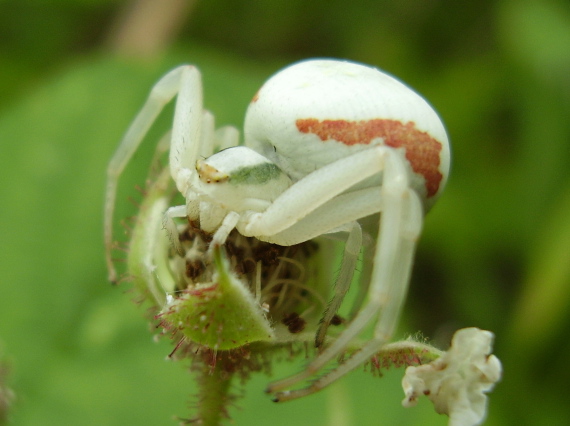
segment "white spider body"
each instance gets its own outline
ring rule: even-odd
[[[110,279],[116,278],[110,256],[112,219],[118,177],[164,104],[177,95],[170,150],[170,167],[173,180],[186,201],[186,206],[171,207],[165,214],[165,226],[175,247],[183,256],[173,217],[187,217],[198,222],[203,230],[214,233],[211,247],[223,244],[234,227],[243,235],[285,246],[303,242],[324,234],[339,232],[347,233],[344,256],[335,285],[335,292],[316,336],[316,345],[324,349],[302,373],[272,384],[268,389],[279,401],[299,397],[323,388],[377,353],[392,335],[405,297],[416,242],[421,230],[424,213],[443,190],[449,170],[450,152],[446,132],[438,116],[423,98],[395,79],[373,68],[354,63],[331,60],[311,60],[292,65],[273,76],[252,99],[245,120],[245,147],[239,147],[236,129],[227,127],[214,131],[213,116],[202,109],[200,73],[193,66],[182,66],[171,71],[155,85],[147,102],[131,126],[109,166],[105,227]],[[379,219],[373,246],[367,249],[371,266],[362,290],[366,295],[365,303],[341,334],[325,347],[326,332],[350,285],[363,239],[359,221],[372,215]],[[374,338],[337,368],[314,381],[309,387],[294,391],[282,391],[319,374],[329,362],[341,355],[352,340],[376,320]],[[212,154],[217,143],[225,150]]]

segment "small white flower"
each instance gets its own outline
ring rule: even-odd
[[[492,349],[493,333],[475,328],[467,328],[457,331],[454,335],[450,349],[437,359],[428,364],[416,367],[408,367],[402,382],[403,388],[406,396],[402,403],[406,408],[416,405],[418,396],[425,395],[433,402],[437,413],[449,415],[449,426],[472,426],[480,424],[485,419],[487,400],[485,393],[491,391],[496,382],[500,380],[502,372],[502,365],[496,356],[490,354]]]

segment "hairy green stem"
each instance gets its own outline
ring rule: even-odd
[[[229,392],[232,376],[222,370],[223,366],[222,363],[218,363],[211,369],[206,366],[200,373],[199,387],[198,418],[198,424],[206,426],[218,426],[222,420],[228,418],[228,405],[232,399]]]

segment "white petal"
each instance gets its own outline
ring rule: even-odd
[[[407,407],[415,405],[419,396],[426,395],[434,404],[435,409],[438,413],[450,415],[449,426],[471,426],[479,424],[483,421],[486,415],[487,398],[485,394],[490,391],[501,377],[502,369],[501,364],[497,357],[490,354],[494,337],[493,333],[475,328],[466,328],[456,332],[453,339],[451,348],[439,358],[428,364],[417,367],[407,367],[402,384],[406,397],[402,404]]]

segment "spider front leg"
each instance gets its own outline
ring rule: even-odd
[[[124,136],[107,169],[107,179],[105,205],[104,234],[106,249],[106,260],[110,282],[116,282],[117,274],[113,262],[111,252],[113,248],[113,219],[118,181],[120,176],[152,125],[166,104],[172,100],[174,96],[178,95],[175,112],[170,147],[170,164],[171,174],[179,188],[185,186],[186,178],[180,179],[181,171],[190,164],[193,167],[199,148],[203,116],[202,105],[202,89],[200,73],[195,67],[186,65],[175,68],[159,80],[152,89],[147,100]]]
[[[283,401],[300,397],[313,393],[325,387],[370,358],[389,340],[397,323],[406,293],[415,244],[420,232],[423,220],[423,208],[418,194],[409,187],[409,170],[405,160],[399,151],[379,147],[373,150],[380,154],[383,161],[377,161],[376,174],[383,169],[383,181],[380,191],[382,195],[379,233],[374,256],[374,265],[366,304],[345,330],[321,353],[315,358],[303,372],[269,385],[267,392],[275,393],[275,401]],[[292,391],[283,391],[319,373],[328,363],[342,354],[353,339],[357,336],[379,315],[373,339],[334,370],[317,379],[308,387]],[[366,155],[373,157],[370,152]],[[359,166],[355,170],[362,170]]]
[[[202,86],[199,72],[195,67],[185,65],[174,69],[161,78],[152,88],[148,98],[124,136],[107,169],[107,185],[105,199],[105,239],[107,267],[110,281],[116,283],[117,275],[111,255],[111,251],[113,247],[113,218],[119,178],[152,125],[166,104],[179,94],[172,131],[171,148],[171,174],[175,176],[175,169],[180,169],[180,160],[183,154],[180,141],[186,138],[189,142],[192,135],[194,141],[199,140],[201,115],[202,115]],[[187,114],[193,108],[199,107],[200,114]],[[173,152],[177,154],[173,165]],[[189,121],[188,116],[194,117]],[[186,119],[187,123],[183,123]]]
[[[421,228],[422,216],[422,204],[414,190],[409,189],[402,194],[400,206],[383,210],[381,222],[380,233],[387,230],[392,225],[400,225],[393,235],[381,236],[377,246],[371,284],[368,295],[369,299],[367,303],[342,334],[328,347],[301,373],[269,385],[267,392],[275,394],[274,402],[281,402],[302,397],[319,391],[367,361],[379,351],[390,339],[397,324],[406,294],[416,241]],[[317,374],[332,360],[341,355],[353,338],[379,315],[373,338],[360,349],[336,368],[314,381],[307,387],[292,391],[279,391],[292,386]],[[397,217],[399,212],[404,217]]]

